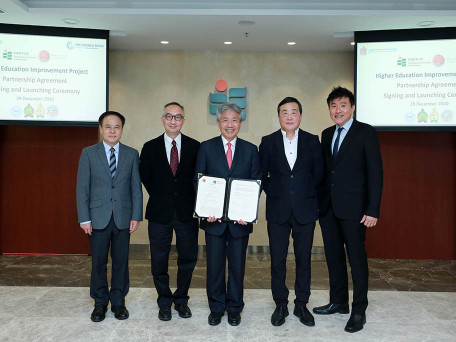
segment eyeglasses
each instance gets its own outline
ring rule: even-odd
[[[172,121],[174,118],[176,121],[180,121],[185,118],[184,117],[184,116],[180,114],[175,115],[169,114],[165,114],[164,116],[167,121]]]

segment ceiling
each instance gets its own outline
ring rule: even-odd
[[[110,48],[116,50],[216,50],[227,51],[236,50],[259,51],[307,51],[330,52],[352,51],[353,32],[367,30],[419,28],[418,23],[425,21],[435,22],[430,27],[456,27],[456,0],[351,0],[347,1],[331,0],[314,1],[310,0],[248,0],[244,1],[212,0],[179,0],[159,1],[155,0],[117,1],[100,0],[88,1],[22,0],[1,0],[0,7],[5,13],[0,14],[0,23],[105,29],[111,31]],[[79,23],[73,25],[67,24],[62,19],[76,19]],[[240,25],[239,21],[252,21],[254,25]],[[163,40],[170,41],[168,45],[159,44]],[[294,46],[286,45],[291,41],[297,42]],[[231,41],[232,45],[224,45],[224,41]]]

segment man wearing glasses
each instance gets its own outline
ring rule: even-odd
[[[286,97],[279,103],[277,110],[281,129],[263,138],[259,147],[259,151],[263,174],[263,189],[267,195],[266,202],[266,215],[271,257],[271,286],[273,298],[276,304],[276,308],[271,318],[272,325],[277,326],[282,325],[289,314],[287,308],[289,291],[285,283],[286,275],[286,263],[290,232],[292,236],[296,265],[295,296],[296,295],[294,313],[304,325],[311,326],[315,325],[314,317],[306,307],[310,294],[310,285],[311,271],[310,260],[314,234],[315,222],[318,218],[317,188],[323,177],[323,156],[318,136],[309,133],[299,129],[302,117],[302,106],[296,98]]]
[[[161,120],[165,129],[165,133],[145,143],[140,156],[140,172],[141,180],[149,195],[145,216],[148,221],[148,231],[150,243],[151,261],[151,269],[158,296],[157,302],[160,309],[157,317],[164,322],[172,319],[171,306],[174,302],[174,308],[182,318],[188,318],[192,316],[188,303],[189,298],[188,293],[194,268],[197,262],[198,244],[198,220],[193,218],[195,199],[195,191],[193,185],[193,180],[197,155],[200,143],[180,132],[185,120],[183,106],[176,102],[172,102],[165,105]],[[178,256],[177,289],[172,293],[169,286],[168,262],[174,228],[176,236],[176,245]]]

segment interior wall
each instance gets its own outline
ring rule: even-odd
[[[140,150],[145,142],[163,133],[163,127],[160,121],[163,105],[172,101],[177,101],[185,107],[186,120],[182,132],[202,142],[220,134],[214,115],[209,114],[208,105],[209,92],[215,92],[215,82],[220,79],[226,80],[229,87],[247,87],[247,119],[243,123],[239,136],[259,146],[262,137],[280,128],[276,108],[278,103],[286,96],[298,97],[303,106],[302,129],[320,135],[321,131],[332,124],[327,109],[326,98],[332,87],[340,85],[353,89],[353,53],[265,52],[169,51],[110,51],[110,109],[123,113],[127,120],[122,139],[124,143]],[[262,193],[259,212],[259,221],[250,237],[249,244],[255,246],[269,245],[266,228],[265,211],[265,195]],[[137,232],[132,237],[131,244],[148,244],[147,229],[147,221],[144,221]],[[313,246],[323,246],[320,229],[318,223]],[[199,244],[204,244],[204,234],[199,234]],[[148,198],[144,191],[144,208]]]

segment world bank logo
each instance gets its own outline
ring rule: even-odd
[[[242,109],[241,116],[241,120],[246,120],[246,107],[247,103],[246,96],[247,87],[241,88],[232,88],[228,89],[227,81],[223,80],[217,81],[215,86],[216,92],[209,95],[209,113],[215,115],[220,104],[227,102],[234,103],[238,105]]]
[[[66,45],[69,50],[75,49],[74,48],[74,43],[72,41],[68,41]]]
[[[445,60],[444,56],[440,55],[436,55],[435,57],[434,55],[433,61],[433,65],[437,67],[440,67],[444,65],[445,61]]]

